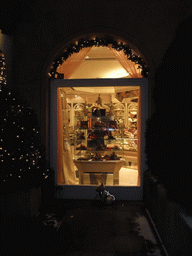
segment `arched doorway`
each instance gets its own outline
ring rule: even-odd
[[[51,167],[57,171],[56,180],[56,185],[62,186],[64,197],[74,198],[91,198],[95,193],[94,186],[103,181],[106,186],[110,186],[110,191],[115,191],[119,199],[142,199],[142,174],[145,168],[144,142],[145,121],[147,117],[147,80],[143,76],[147,74],[147,69],[141,57],[137,56],[129,47],[122,42],[112,41],[106,43],[103,39],[81,39],[65,49],[63,55],[53,63],[50,73],[53,79],[51,83],[51,133],[51,147]],[[130,183],[131,170],[133,175],[134,170],[136,175],[135,183]],[[96,62],[100,62],[99,68],[95,68]],[[80,50],[75,48],[80,45],[84,46]],[[109,63],[100,64],[104,61]],[[128,61],[126,56],[130,56]],[[90,65],[91,61],[95,65]],[[84,195],[82,191],[87,191]],[[100,106],[96,105],[99,101]],[[122,113],[120,117],[118,113]]]

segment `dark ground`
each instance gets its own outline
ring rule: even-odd
[[[77,256],[81,255],[108,256],[139,255],[143,256],[148,255],[163,255],[160,244],[158,243],[146,217],[146,214],[142,202],[116,201],[111,205],[104,205],[98,200],[92,201],[88,200],[63,200],[58,199],[46,206],[42,210],[40,215],[34,219],[14,218],[1,216],[1,243],[1,255],[73,255]]]

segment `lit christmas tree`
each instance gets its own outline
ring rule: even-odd
[[[6,193],[8,191],[25,190],[33,187],[37,187],[42,184],[43,180],[49,178],[49,171],[46,167],[45,155],[42,156],[40,151],[40,138],[38,130],[38,126],[36,116],[32,108],[31,108],[23,101],[14,96],[9,90],[5,88],[6,82],[6,67],[4,55],[0,51],[0,100],[1,104],[0,111],[0,129],[1,133],[0,140],[0,183],[2,193]]]

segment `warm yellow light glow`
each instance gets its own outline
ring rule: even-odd
[[[118,70],[110,72],[111,73],[109,73],[105,75],[109,78],[119,78],[126,77],[130,74],[124,69],[118,69]]]

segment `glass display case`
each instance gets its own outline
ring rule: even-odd
[[[84,184],[83,177],[83,173],[113,173],[113,184],[119,184],[119,171],[125,162],[124,155],[124,135],[123,137],[124,126],[122,125],[119,127],[117,119],[107,114],[106,109],[102,109],[95,111],[93,108],[91,113],[87,116],[75,116],[76,121],[75,122],[77,125],[74,130],[76,137],[74,144],[74,162],[77,167],[79,171],[79,180],[80,184]]]
[[[126,151],[130,151],[137,152],[137,103],[129,103],[127,109],[127,121],[126,119],[125,112],[126,107],[125,104],[111,104],[105,105],[106,109],[102,109],[95,111],[94,108],[91,108],[91,105],[87,105],[88,108],[87,113],[84,112],[85,104],[76,104],[74,108],[74,128],[73,132],[74,144],[74,159],[76,160],[80,158],[83,159],[97,158],[101,158],[100,160],[111,157],[112,158],[116,157],[118,158],[122,158],[126,156]]]
[[[119,127],[117,121],[114,117],[110,116],[103,116],[97,115],[99,116],[75,117],[77,125],[74,130],[76,137],[74,144],[75,155],[74,156],[75,159],[84,158],[96,158],[101,160],[111,158],[118,158],[123,157],[124,145],[124,126]]]

